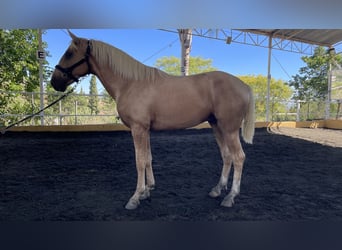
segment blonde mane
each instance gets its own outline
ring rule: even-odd
[[[103,42],[94,40],[91,40],[92,46],[93,55],[97,60],[100,65],[105,66],[109,66],[115,73],[128,80],[135,80],[139,81],[142,80],[146,80],[154,82],[155,74],[159,71],[155,68],[147,66],[141,63],[126,53],[121,50]]]

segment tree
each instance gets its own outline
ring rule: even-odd
[[[36,57],[36,52],[38,49],[38,30],[28,29],[22,30],[0,30],[0,88],[2,92],[0,92],[0,113],[4,114],[13,113],[24,113],[35,108],[36,104],[32,102],[31,96],[24,97],[17,94],[14,92],[21,91],[26,91],[30,92],[39,89],[39,63]],[[47,80],[51,71],[48,67],[47,61],[43,61],[44,71],[44,80]],[[11,121],[5,118],[0,120],[0,124],[5,124]],[[46,47],[45,43],[42,47]]]
[[[101,113],[103,109],[103,113],[109,115],[110,115],[114,114],[115,116],[114,122],[116,123],[119,122],[119,116],[118,114],[115,100],[110,96],[108,92],[104,89],[101,94],[102,95],[101,100]],[[114,119],[110,118],[109,122],[113,122],[113,120]]]
[[[270,85],[270,113],[273,121],[275,119],[278,113],[286,113],[287,107],[287,101],[291,99],[292,94],[292,90],[285,82],[281,80],[277,80],[272,78]],[[252,88],[255,100],[255,108],[256,116],[257,120],[265,120],[266,108],[267,84],[267,77],[260,75],[255,76],[253,75],[246,76],[240,76],[238,77]]]
[[[97,115],[99,113],[98,104],[98,92],[97,87],[96,76],[94,75],[91,76],[90,85],[90,89],[89,94],[90,94],[88,106],[92,115],[95,114]]]
[[[156,67],[166,72],[167,73],[174,75],[181,75],[181,63],[180,58],[178,58],[174,56],[169,56],[171,57],[163,57],[156,60],[155,67]],[[217,69],[212,66],[212,59],[205,59],[199,56],[195,57],[190,57],[189,68],[189,75],[212,71],[216,70]]]
[[[314,54],[311,56],[303,56],[302,59],[307,65],[299,69],[299,74],[296,74],[290,82],[289,80],[289,86],[293,86],[296,91],[293,99],[307,101],[315,99],[321,100],[325,99],[328,89],[328,72],[330,63],[341,64],[342,59],[340,55],[335,55],[329,51],[327,51],[322,47],[318,47],[314,50]]]

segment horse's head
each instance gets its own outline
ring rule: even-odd
[[[89,59],[91,47],[91,44],[89,40],[81,38],[79,38],[72,33],[68,30],[69,34],[72,39],[71,45],[68,48],[56,66],[51,79],[51,84],[55,90],[64,92],[68,86],[74,82],[78,82],[78,79],[83,76],[90,73],[90,68]]]

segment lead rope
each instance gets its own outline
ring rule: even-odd
[[[37,112],[26,117],[8,126],[1,130],[1,134],[3,135],[4,134],[11,128],[37,115],[43,111],[47,109],[55,104],[66,97],[70,94],[76,89],[77,85],[74,85],[74,87],[72,89],[65,93],[59,98],[51,103],[47,106]]]

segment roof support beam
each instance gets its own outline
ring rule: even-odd
[[[229,40],[231,42],[249,45],[262,47],[267,48],[269,47],[268,40],[271,32],[265,32],[261,30],[249,30],[227,29],[192,29],[192,35],[212,39],[225,41]],[[313,54],[314,50],[317,45],[313,44],[306,43],[295,38],[296,35],[300,34],[303,30],[299,30],[292,33],[288,36],[282,33],[282,30],[276,30],[272,37],[273,41],[272,44],[272,48],[274,49],[291,52],[310,55]],[[178,30],[162,29],[162,30],[170,32],[178,33]],[[319,45],[325,46],[323,43]]]
[[[181,73],[183,76],[187,76],[189,73],[189,64],[191,47],[192,37],[192,30],[190,29],[179,29],[178,31],[181,44]]]
[[[273,35],[269,36],[268,57],[268,67],[267,84],[267,89],[266,106],[266,122],[269,122],[269,118],[270,102],[270,93],[271,75],[271,64],[272,46],[272,36]]]

